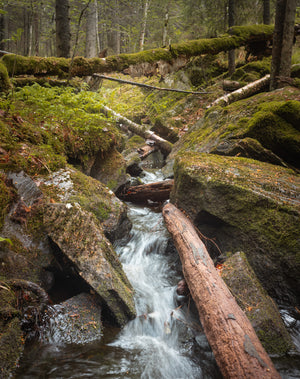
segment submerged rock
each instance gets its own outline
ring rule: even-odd
[[[82,293],[69,299],[60,304],[55,305],[47,310],[47,312],[49,319],[41,336],[42,341],[57,344],[72,343],[81,344],[90,342],[101,339],[103,334],[101,318],[101,307],[96,296],[86,293]]]
[[[228,259],[222,267],[222,277],[236,299],[241,308],[242,308],[251,322],[266,351],[270,354],[277,354],[284,355],[289,352],[293,346],[291,337],[286,329],[282,320],[278,309],[274,302],[267,294],[258,280],[254,272],[250,266],[244,253],[237,252]]]
[[[299,221],[300,209],[300,177],[291,170],[281,167],[244,158],[228,157],[222,157],[210,154],[186,153],[178,156],[175,166],[175,180],[173,189],[171,193],[171,201],[181,209],[187,212],[203,234],[210,238],[214,238],[223,253],[233,251],[244,251],[252,267],[260,280],[271,296],[281,300],[295,303],[300,300],[300,255],[300,225]]]
[[[131,285],[128,280],[123,270],[120,262],[110,243],[105,236],[100,225],[91,213],[84,212],[79,206],[68,204],[60,204],[49,204],[45,206],[44,219],[44,224],[47,234],[53,242],[59,249],[70,261],[78,275],[86,281],[96,292],[101,298],[103,303],[108,309],[112,316],[112,320],[121,326],[131,319],[135,317],[135,310]]]

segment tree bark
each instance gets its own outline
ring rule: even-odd
[[[231,36],[227,36],[216,38],[195,40],[172,45],[172,49],[166,48],[153,49],[133,54],[121,54],[118,56],[110,56],[105,59],[98,58],[86,59],[79,57],[75,57],[70,68],[71,64],[71,60],[55,58],[29,58],[20,56],[16,57],[7,55],[3,61],[6,65],[9,73],[11,74],[13,66],[15,75],[60,75],[64,73],[73,76],[89,76],[95,73],[114,72],[124,72],[133,67],[139,67],[141,74],[148,72],[155,74],[165,72],[166,68],[171,72],[182,68],[188,61],[190,57],[205,54],[217,54],[222,51],[227,51],[231,49],[246,45],[250,39],[252,43],[270,39],[273,33],[273,27],[265,25],[257,25],[255,28],[241,27],[236,32],[233,26]]]
[[[157,202],[162,202],[169,199],[170,193],[174,183],[173,178],[168,180],[142,185],[134,186],[127,189],[122,193],[118,194],[119,198],[125,201],[140,203],[145,203],[149,200]]]
[[[271,24],[270,23],[270,0],[263,0],[263,23],[267,25]]]
[[[251,96],[267,88],[270,82],[270,75],[266,75],[266,76],[243,87],[235,91],[225,95],[217,99],[206,108],[209,108],[218,104],[224,106],[231,104],[231,103]]]
[[[181,260],[184,275],[197,308],[202,326],[215,356],[216,361],[224,378],[236,379],[245,378],[281,378],[271,360],[262,346],[250,322],[237,303],[217,271],[204,245],[198,236],[192,224],[184,214],[171,204],[166,204],[163,209],[163,214],[167,228],[172,236]]]
[[[57,56],[62,57],[69,58],[70,54],[70,42],[71,36],[70,29],[69,6],[69,0],[56,0],[56,40]]]
[[[235,1],[233,0],[229,0],[228,3],[228,24],[229,28],[235,25]],[[235,50],[233,49],[228,51],[228,69],[229,75],[232,75],[234,73],[235,69]]]
[[[144,9],[143,19],[142,22],[140,35],[139,44],[139,50],[142,51],[144,50],[144,45],[145,37],[147,22],[148,11],[150,3],[150,0],[145,0]]]
[[[96,57],[98,52],[97,51],[97,0],[93,0],[89,5],[87,10],[86,25],[86,38],[85,55],[87,58],[91,58]]]
[[[296,0],[277,0],[276,7],[275,27],[274,31],[272,55],[271,73],[270,90],[273,90],[283,85],[277,77],[285,77],[289,78],[291,73],[291,61],[294,32],[294,27],[296,7]]]
[[[166,9],[164,22],[163,35],[162,42],[162,46],[167,46],[167,35],[169,19],[169,3]]]
[[[150,139],[154,141],[163,154],[167,155],[171,152],[172,148],[173,145],[171,143],[160,137],[153,132],[140,125],[137,124],[123,116],[114,111],[108,107],[103,105],[102,107],[103,109],[103,113],[108,114],[106,113],[111,113],[114,118],[118,121],[121,121],[125,123],[130,131],[133,133],[138,135],[146,139]]]

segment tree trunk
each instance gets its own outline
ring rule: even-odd
[[[33,14],[33,19],[34,37],[34,54],[37,56],[39,56],[39,38],[40,32],[39,17],[39,5],[34,6],[36,7]]]
[[[86,27],[86,38],[85,55],[87,58],[91,58],[96,57],[98,52],[97,51],[97,0],[93,0],[89,5],[88,10],[87,8]]]
[[[197,308],[202,326],[215,356],[216,361],[224,378],[236,379],[247,378],[281,378],[271,360],[262,346],[250,322],[237,303],[217,271],[204,245],[198,236],[192,224],[187,217],[172,204],[166,204],[163,209],[163,215],[168,229],[172,236],[181,260],[184,275]]]
[[[269,25],[270,23],[270,0],[263,0],[263,23]]]
[[[229,0],[228,5],[228,24],[229,28],[235,25],[235,1],[233,0]],[[229,75],[232,75],[234,73],[235,69],[235,50],[230,50],[228,53],[228,69]]]
[[[4,43],[5,35],[5,16],[2,12],[0,15],[0,50],[4,51],[5,49],[5,41]]]
[[[144,50],[144,45],[145,37],[147,22],[148,11],[150,3],[150,0],[145,0],[144,9],[143,19],[142,22],[140,35],[139,44],[139,50],[142,51]]]
[[[70,30],[69,5],[69,0],[56,0],[56,39],[57,57],[63,57],[68,58],[70,55],[70,41],[71,37]]]
[[[169,15],[169,11],[168,6],[167,6],[165,14],[164,25],[163,31],[162,46],[167,46],[167,33],[168,29]]]
[[[117,195],[119,198],[125,201],[140,203],[145,203],[149,200],[156,202],[162,202],[169,199],[170,193],[174,183],[173,179],[142,185],[140,185],[131,187],[124,192]]]
[[[271,75],[270,90],[273,90],[283,85],[277,77],[289,78],[291,73],[291,60],[293,43],[294,33],[294,27],[296,7],[296,0],[277,0],[276,7],[275,27],[274,31],[272,55]]]

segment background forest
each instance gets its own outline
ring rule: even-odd
[[[214,1],[204,0],[111,0],[65,0],[61,1],[49,0],[2,0],[0,4],[0,38],[1,42],[0,49],[23,55],[56,56],[80,55],[89,57],[96,56],[102,49],[107,49],[107,54],[130,53],[145,49],[157,47],[184,40],[212,37],[224,33],[230,24],[241,25],[267,23],[274,23],[275,0],[241,0],[237,1],[219,0]],[[68,35],[70,29],[70,48],[68,52],[63,54],[57,51],[57,30],[58,14],[65,6],[69,11],[67,17],[70,22],[63,21],[65,27],[64,36]],[[297,2],[299,14],[300,1]],[[234,13],[229,15],[233,7]]]

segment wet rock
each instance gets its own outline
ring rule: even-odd
[[[291,337],[287,331],[282,320],[278,309],[274,302],[267,294],[259,282],[254,272],[250,266],[244,253],[237,252],[228,259],[222,267],[222,277],[232,292],[241,308],[245,311],[264,347],[269,354],[286,355],[293,346]]]
[[[123,270],[120,262],[110,243],[106,238],[100,225],[95,220],[92,214],[84,211],[78,206],[70,204],[49,204],[45,206],[44,217],[44,225],[48,235],[53,242],[65,256],[69,259],[78,275],[86,281],[95,291],[100,297],[112,316],[112,321],[116,322],[120,326],[124,324],[135,316],[135,310],[132,293],[132,288]]]
[[[271,296],[286,302],[297,304],[300,298],[300,264],[299,255],[300,247],[299,243],[300,227],[299,221],[300,209],[300,177],[291,170],[281,167],[244,158],[221,157],[216,155],[190,153],[186,152],[178,156],[175,166],[175,181],[171,196],[171,201],[188,214],[196,224],[199,230],[208,237],[217,240],[220,253],[224,253],[232,251],[244,251],[257,276]],[[202,225],[207,228],[203,231]]]
[[[46,319],[47,319],[41,338],[45,342],[57,344],[64,344],[71,343],[82,344],[91,342],[96,340],[100,340],[103,334],[101,318],[102,309],[96,296],[86,293],[82,293],[69,299],[60,304],[48,308]]]

